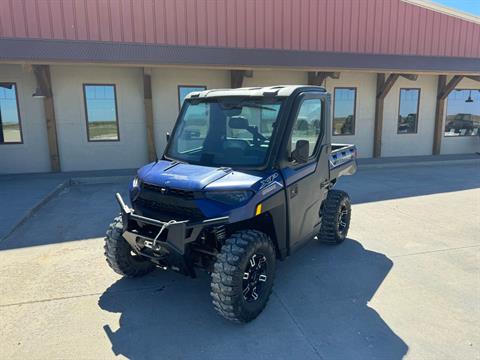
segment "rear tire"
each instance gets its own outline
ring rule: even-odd
[[[347,193],[339,190],[330,190],[325,201],[322,214],[322,225],[318,237],[320,241],[331,244],[338,244],[343,242],[347,236],[351,217],[351,202]]]
[[[155,269],[155,265],[145,258],[139,255],[135,255],[127,241],[123,238],[122,233],[123,226],[122,223],[122,219],[120,216],[115,218],[113,223],[111,223],[106,234],[104,247],[106,260],[109,266],[118,274],[129,277],[139,277],[151,272]]]
[[[217,258],[212,275],[211,290],[212,301],[216,311],[228,320],[245,323],[254,319],[264,310],[272,291],[275,272],[275,248],[268,235],[256,230],[243,230],[235,233],[225,242]]]

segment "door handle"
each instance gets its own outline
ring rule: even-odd
[[[321,188],[327,187],[330,183],[330,181],[328,180],[324,180],[320,185]]]
[[[298,185],[296,184],[294,185],[290,188],[290,198],[291,198],[295,197],[298,193]]]

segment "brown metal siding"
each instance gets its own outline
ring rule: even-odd
[[[103,41],[177,45],[243,48],[258,48],[291,50],[432,56],[480,57],[480,24],[396,0],[139,0],[0,0],[0,37]]]

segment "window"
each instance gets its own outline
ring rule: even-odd
[[[22,135],[19,112],[17,92],[15,83],[0,83],[0,144],[22,143]]]
[[[307,99],[302,102],[293,127],[291,139],[291,150],[295,149],[296,143],[299,140],[305,140],[309,141],[309,156],[313,155],[316,147],[317,141],[321,132],[322,107],[322,103],[320,99]]]
[[[200,86],[194,85],[179,85],[178,88],[178,98],[179,108],[181,108],[186,97],[186,96],[192,92],[196,92],[206,90],[206,86],[198,85]]]
[[[333,135],[354,135],[355,131],[356,93],[356,88],[334,88],[334,104],[333,131]]]
[[[447,112],[445,124],[445,136],[451,137],[466,136],[475,136],[480,134],[480,89],[456,89],[449,94],[447,102]]]
[[[418,115],[419,109],[420,89],[416,88],[401,88],[400,91],[399,109],[398,122],[397,133],[400,134],[417,133]]]
[[[284,99],[270,98],[249,99],[245,98],[219,97],[221,98],[208,99],[204,98],[197,101],[186,101],[165,153],[167,158],[198,165],[213,166],[257,167],[265,164],[270,150],[271,139],[274,135],[276,127],[275,125]],[[268,113],[272,121],[271,125],[261,129],[261,112]]]
[[[115,85],[107,84],[84,84],[84,93],[86,114],[88,141],[119,141],[119,134],[117,114],[116,93]]]

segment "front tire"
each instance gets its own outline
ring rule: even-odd
[[[264,310],[272,291],[275,272],[275,248],[270,238],[266,234],[256,230],[243,230],[235,233],[225,242],[217,258],[212,275],[211,290],[212,301],[216,311],[228,320],[245,323],[254,319]]]
[[[322,213],[322,224],[318,237],[320,241],[331,244],[338,244],[343,242],[347,236],[349,228],[351,216],[351,202],[347,193],[339,190],[330,190],[325,201]]]
[[[122,223],[122,219],[120,216],[115,218],[113,223],[111,223],[106,234],[104,247],[106,260],[109,266],[118,274],[128,277],[137,277],[145,275],[155,269],[155,265],[145,258],[134,253],[129,245],[122,235],[122,231],[123,227]]]

